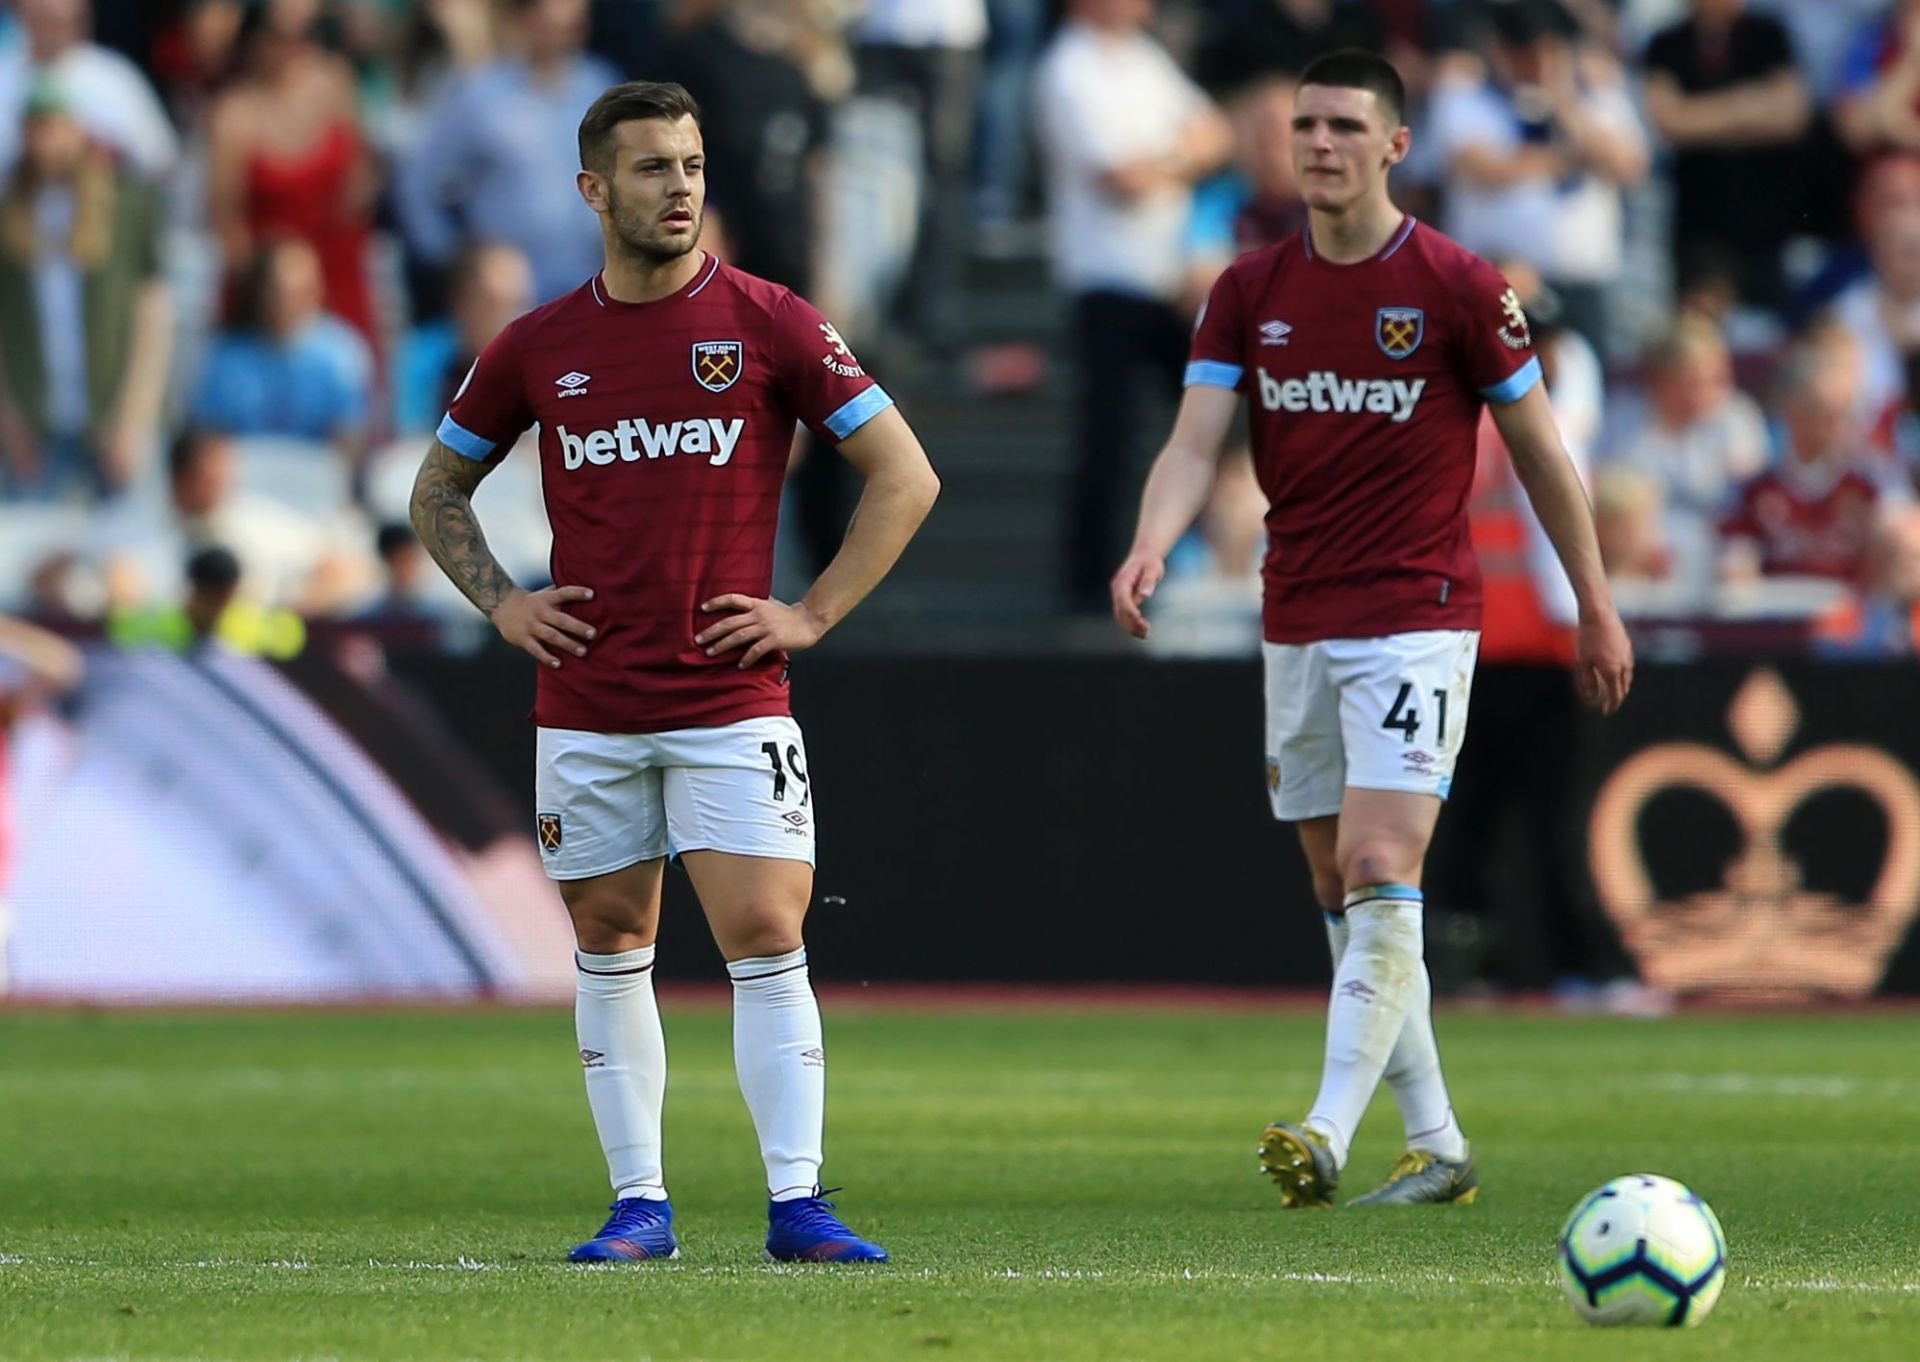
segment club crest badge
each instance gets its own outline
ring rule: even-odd
[[[563,836],[562,820],[560,814],[543,812],[536,815],[536,826],[540,849],[545,853],[557,852],[561,848]]]
[[[1376,341],[1381,351],[1391,359],[1398,360],[1408,358],[1419,346],[1424,336],[1424,313],[1422,309],[1401,307],[1382,307],[1376,311]]]
[[[716,393],[725,391],[737,381],[743,369],[743,343],[737,340],[712,340],[691,343],[691,359],[694,376],[701,386]]]

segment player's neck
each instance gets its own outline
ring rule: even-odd
[[[1314,251],[1321,259],[1338,264],[1350,264],[1367,260],[1385,248],[1404,223],[1406,215],[1383,195],[1374,201],[1351,204],[1338,214],[1312,208],[1309,213],[1309,227]]]
[[[669,261],[661,262],[638,256],[608,257],[602,273],[602,286],[610,298],[618,302],[639,303],[655,301],[672,295],[688,285],[707,264],[708,256],[704,250],[693,250]]]

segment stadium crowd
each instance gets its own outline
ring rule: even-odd
[[[707,246],[813,298],[883,373],[969,372],[964,278],[971,258],[1046,253],[1060,297],[1077,461],[1060,541],[1067,600],[1097,610],[1121,549],[1115,523],[1179,380],[1198,301],[1228,260],[1302,226],[1287,157],[1292,75],[1319,53],[1350,44],[1385,51],[1409,78],[1415,151],[1394,178],[1401,203],[1501,267],[1526,305],[1569,445],[1586,467],[1610,571],[1628,610],[1643,617],[1799,615],[1836,655],[1911,655],[1920,578],[1920,0],[687,0],[14,0],[0,34],[0,605],[56,621],[102,621],[122,638],[168,638],[192,591],[234,603],[229,641],[266,652],[298,637],[282,618],[437,620],[467,609],[423,562],[405,524],[406,497],[425,439],[480,348],[515,314],[578,286],[598,263],[598,225],[574,189],[576,123],[599,90],[626,77],[681,80],[701,102],[711,160]],[[1488,424],[1474,529],[1490,581],[1489,658],[1555,656],[1562,593]],[[1263,511],[1244,459],[1228,460],[1201,531],[1182,549],[1171,595],[1253,597]],[[532,459],[510,459],[476,498],[497,552],[524,581],[542,580],[548,547]],[[797,479],[827,477],[831,460],[799,458]]]

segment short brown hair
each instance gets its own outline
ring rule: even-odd
[[[607,174],[613,134],[618,125],[626,121],[656,119],[671,121],[690,116],[698,125],[700,118],[698,105],[689,92],[678,83],[634,81],[608,88],[591,106],[580,123],[578,135],[581,168]]]
[[[1351,88],[1372,91],[1391,131],[1402,122],[1406,101],[1404,85],[1395,67],[1378,54],[1362,49],[1348,48],[1331,52],[1314,59],[1300,74],[1298,84],[1302,87],[1313,85],[1338,88]]]

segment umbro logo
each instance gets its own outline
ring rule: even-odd
[[[1260,324],[1258,328],[1262,346],[1284,346],[1288,344],[1288,339],[1293,328],[1287,323],[1277,320],[1270,320]]]
[[[584,1067],[588,1068],[599,1067],[604,1067],[604,1052],[584,1048],[579,1051],[579,1055]]]
[[[825,1067],[825,1056],[823,1048],[815,1047],[802,1051],[801,1058],[804,1067]]]
[[[590,375],[575,371],[570,371],[556,380],[556,385],[560,390],[558,397],[564,397],[587,394],[585,385],[590,381]]]
[[[1375,990],[1363,981],[1358,979],[1351,979],[1338,990],[1339,995],[1351,998],[1362,1003],[1370,1003],[1376,995]]]

